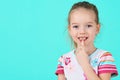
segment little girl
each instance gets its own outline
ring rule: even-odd
[[[56,71],[56,75],[58,75],[58,80],[110,80],[111,76],[114,76],[118,74],[116,67],[114,63],[114,60],[110,52],[97,48],[94,45],[94,40],[96,36],[99,32],[100,30],[100,26],[98,14],[98,10],[97,10],[96,6],[88,2],[84,1],[83,2],[79,2],[73,5],[69,13],[68,20],[68,30],[71,37],[74,43],[75,47],[75,49],[65,54],[59,58],[59,61],[58,66]]]

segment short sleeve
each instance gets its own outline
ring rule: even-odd
[[[63,63],[63,56],[61,56],[58,60],[58,64],[57,69],[55,73],[56,75],[60,74],[64,74],[64,70]]]
[[[100,63],[98,67],[98,73],[99,75],[103,73],[111,73],[111,76],[115,76],[118,75],[118,74],[115,63],[114,64],[114,60],[111,54],[112,53],[107,52],[103,54],[100,58]]]

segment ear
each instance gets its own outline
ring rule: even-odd
[[[97,35],[100,31],[100,24],[97,24],[97,30],[96,28]]]
[[[71,36],[71,32],[69,24],[68,26],[68,31]]]

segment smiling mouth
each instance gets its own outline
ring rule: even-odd
[[[89,38],[87,37],[79,37],[77,38],[81,41],[85,41]]]

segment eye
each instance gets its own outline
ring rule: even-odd
[[[88,28],[92,27],[92,25],[87,25]]]
[[[72,27],[74,28],[78,28],[78,26],[76,25],[74,26]]]

